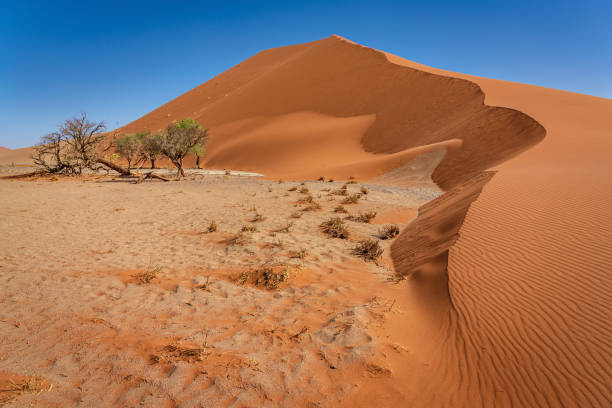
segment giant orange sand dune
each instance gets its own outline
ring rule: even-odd
[[[611,405],[612,340],[610,295],[612,287],[612,159],[612,100],[545,88],[471,76],[431,68],[333,36],[324,40],[263,51],[119,130],[125,132],[162,129],[170,122],[190,115],[209,128],[211,137],[204,163],[205,167],[257,171],[271,178],[310,179],[320,177],[372,179],[385,183],[385,173],[393,174],[394,183],[411,182],[410,161],[436,151],[445,153],[431,176],[447,193],[420,208],[419,215],[402,233],[391,249],[395,270],[408,277],[408,293],[412,310],[410,321],[396,321],[398,333],[406,338],[414,354],[429,364],[413,376],[418,391],[409,406],[432,407],[512,406],[517,407],[602,407]]]

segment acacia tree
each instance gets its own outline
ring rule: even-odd
[[[133,160],[140,161],[141,155],[140,156],[141,149],[140,142],[140,138],[139,134],[126,134],[115,141],[119,155],[126,159],[128,165],[126,170],[130,171]]]
[[[196,145],[200,145],[204,146],[208,138],[208,130],[204,128],[192,118],[185,118],[177,122],[168,125],[166,132],[163,137],[161,148],[162,153],[177,167],[177,178],[185,175],[183,168],[183,163],[184,159],[192,150]]]
[[[161,147],[163,142],[163,138],[161,134],[157,133],[152,134],[147,131],[137,133],[139,139],[140,145],[140,156],[143,161],[150,161],[151,165],[151,169],[155,169],[155,162],[161,154]]]
[[[63,139],[61,133],[57,132],[53,132],[41,137],[40,143],[34,147],[34,151],[31,157],[35,165],[41,168],[44,173],[53,173],[68,172],[72,170],[64,156],[65,152],[62,151],[62,145]]]
[[[205,150],[204,146],[200,144],[196,144],[191,150],[192,153],[195,154],[196,158],[196,168],[198,169],[202,168],[200,166],[200,158],[203,153]]]

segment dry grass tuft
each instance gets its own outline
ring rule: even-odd
[[[359,242],[353,250],[354,254],[361,257],[366,261],[372,261],[376,262],[378,258],[383,254],[383,250],[380,246],[378,240],[370,239],[359,241]]]
[[[249,238],[241,231],[229,240],[229,245],[234,246],[242,246],[249,242]]]
[[[342,189],[338,189],[331,192],[332,195],[348,196],[348,192],[346,188],[340,188]],[[342,186],[345,187],[347,186]]]
[[[162,268],[158,266],[153,266],[149,265],[149,267],[144,271],[132,276],[137,279],[139,284],[148,284],[152,282],[152,280],[156,279],[161,272]]]
[[[370,192],[369,191],[366,187],[362,186],[360,189],[361,193],[365,195],[366,195]]]
[[[309,189],[306,187],[304,186],[300,188],[299,192],[303,194],[307,194],[309,193]]]
[[[224,172],[226,176],[227,176],[231,175],[231,171],[227,169],[225,169]]]
[[[241,273],[236,280],[236,282],[242,285],[249,283],[271,290],[277,289],[285,282],[289,280],[296,270],[294,266],[283,263],[276,263],[274,264],[265,265],[250,269]]]
[[[304,260],[308,254],[308,252],[306,249],[302,248],[298,250],[289,251],[289,257],[292,258],[296,258],[302,260]]]
[[[360,213],[359,215],[355,216],[348,216],[347,219],[357,222],[368,223],[375,217],[377,213],[373,211],[371,211],[364,213]]]
[[[312,203],[313,201],[313,196],[309,194],[304,197],[303,197],[296,201],[299,203]]]
[[[302,216],[302,212],[298,211],[296,211],[291,214],[291,217],[297,219],[297,218],[301,218]]]
[[[254,225],[243,225],[241,228],[240,232],[255,232],[257,231],[257,227]]]
[[[322,209],[322,208],[320,204],[316,202],[312,202],[312,203],[302,209],[302,211],[306,212],[311,211],[316,211]]]
[[[293,192],[293,191],[297,191],[297,186],[295,186],[291,187],[288,191]]]
[[[325,233],[331,237],[336,238],[347,239],[349,235],[348,230],[343,220],[339,217],[334,217],[324,222],[320,225]]]
[[[385,225],[379,230],[379,234],[378,237],[383,240],[392,239],[399,235],[400,231],[398,225]]]
[[[0,406],[11,402],[15,402],[19,396],[28,393],[41,393],[48,385],[48,390],[50,391],[52,386],[47,384],[40,376],[31,376],[18,381],[16,381],[9,379],[7,387],[0,390]]]
[[[217,223],[213,220],[214,221],[211,221],[206,231],[206,233],[211,233],[217,231],[218,225],[217,227]]]
[[[249,221],[253,223],[258,222],[264,221],[266,218],[266,217],[259,213],[256,213],[252,219]]]
[[[325,178],[324,176],[320,176],[318,179],[318,181],[325,182]]]
[[[357,193],[347,196],[342,202],[344,204],[357,204],[359,201],[361,197],[361,195]]]
[[[334,208],[334,212],[339,213],[348,213],[348,211],[344,206],[340,205]]]

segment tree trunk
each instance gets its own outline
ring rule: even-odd
[[[196,168],[199,169],[200,169],[200,156],[198,155],[196,155]]]
[[[156,168],[155,165],[155,159],[150,159],[151,163],[151,169],[155,169]]]
[[[95,161],[121,174],[122,175],[133,175],[130,171],[123,168],[122,167],[108,161],[100,158]]]

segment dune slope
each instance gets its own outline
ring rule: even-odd
[[[487,95],[486,103],[512,107],[528,114],[543,124],[548,133],[544,141],[520,156],[494,168],[499,172],[485,187],[468,212],[456,243],[448,252],[448,274],[450,306],[446,315],[437,317],[439,330],[446,333],[432,353],[432,362],[438,369],[427,382],[432,388],[434,406],[609,406],[612,397],[610,382],[612,341],[610,292],[612,263],[612,221],[608,214],[612,195],[612,165],[606,156],[612,147],[612,101],[605,99],[550,89],[458,74],[422,66],[388,54],[390,61],[438,74],[465,78],[479,84]],[[394,255],[400,268],[412,269],[401,261],[412,249],[396,245]]]
[[[444,187],[450,187],[491,166],[511,157],[542,140],[545,130],[534,120],[516,110],[485,106],[483,92],[473,82],[436,75],[392,63],[381,52],[352,43],[337,36],[314,42],[264,51],[124,127],[119,131],[128,132],[144,129],[161,130],[172,120],[192,115],[212,131],[206,162],[206,166],[221,168],[240,165],[240,169],[262,172],[271,177],[285,177],[310,178],[324,175],[338,178],[353,175],[362,178],[374,177],[398,167],[422,152],[417,148],[462,139],[461,149],[450,149],[434,173],[433,179]],[[369,115],[369,122],[357,127],[344,127],[349,119],[361,120]],[[248,143],[242,143],[246,133],[250,134]],[[317,156],[324,150],[328,155],[323,159]]]

